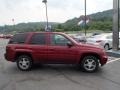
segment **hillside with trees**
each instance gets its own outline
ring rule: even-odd
[[[21,23],[14,25],[10,25],[0,26],[0,32],[2,33],[6,32],[4,33],[13,33],[24,32],[37,31],[44,31],[45,25],[46,27],[46,22],[31,22],[27,23]],[[53,22],[49,22],[49,24],[53,27],[51,28],[55,28],[58,24],[59,23]]]
[[[112,15],[113,17],[112,12],[114,10],[109,10],[101,12],[100,12],[89,15],[86,16],[89,17],[90,21],[87,25],[87,29],[90,30],[104,30],[102,31],[107,30],[112,30]],[[73,30],[77,31],[76,30],[78,31],[79,29],[79,31],[83,29],[85,27],[81,27],[77,25],[79,21],[81,16],[78,18],[74,18],[65,22],[63,25],[65,29],[69,31],[70,29],[71,31]]]
[[[97,30],[108,31],[112,30],[112,11],[114,10],[109,10],[101,12],[100,12],[88,15],[86,16],[89,17],[90,21],[87,25],[87,29],[90,30]],[[29,23],[22,23],[14,25],[10,25],[0,26],[0,33],[11,33],[22,32],[37,31],[44,31],[45,25],[46,27],[46,22],[31,22]],[[49,26],[50,25],[52,26],[52,30],[55,31],[81,31],[85,28],[83,26],[79,26],[78,23],[80,20],[81,16],[77,18],[77,17],[74,18],[69,20],[64,23],[49,22]]]

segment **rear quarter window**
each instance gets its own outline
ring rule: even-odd
[[[41,33],[36,33],[38,34],[34,34],[31,39],[30,42],[30,44],[43,45],[47,44],[46,43],[45,36],[45,34]]]
[[[9,42],[9,44],[21,44],[25,43],[26,37],[27,39],[27,34],[17,34],[13,36]]]

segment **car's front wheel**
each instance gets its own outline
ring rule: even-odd
[[[85,56],[82,61],[81,64],[83,70],[87,72],[94,72],[98,70],[99,65],[98,58],[95,56]]]
[[[104,47],[104,48],[106,51],[110,49],[109,44],[106,44]]]
[[[17,63],[17,67],[21,70],[23,71],[27,71],[31,69],[32,65],[32,61],[31,57],[30,57],[26,55],[22,55],[18,57],[16,63]]]

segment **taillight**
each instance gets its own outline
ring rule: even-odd
[[[102,40],[97,40],[96,43],[98,43],[102,42]]]

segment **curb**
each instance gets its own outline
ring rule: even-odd
[[[119,58],[120,58],[120,51],[114,51],[110,50],[106,52],[108,56]]]

